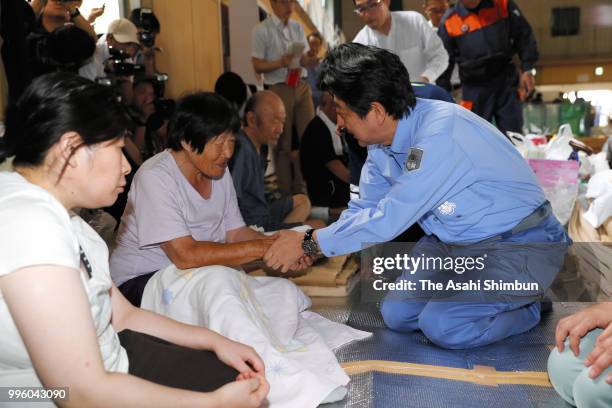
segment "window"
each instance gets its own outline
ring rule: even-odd
[[[571,36],[579,34],[580,22],[580,7],[557,7],[552,9],[552,15],[551,34],[553,37],[558,36]]]
[[[98,8],[104,5],[105,9],[103,14],[97,18],[93,26],[97,34],[102,34],[106,33],[109,23],[115,20],[121,18],[121,13],[120,0],[84,0],[80,10],[83,15],[86,19],[94,8]]]

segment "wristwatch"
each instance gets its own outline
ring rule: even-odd
[[[313,238],[314,229],[308,229],[305,234],[302,243],[302,248],[305,254],[309,256],[314,260],[318,257],[320,253],[320,249],[318,244]]]
[[[79,9],[77,8],[74,9],[74,10],[69,13],[70,19],[71,20],[72,20],[81,14]]]

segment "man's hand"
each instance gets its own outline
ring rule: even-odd
[[[294,57],[293,54],[284,54],[286,55],[282,56],[280,60],[279,59],[280,68],[285,68],[289,67]]]
[[[74,1],[70,1],[64,2],[62,4],[68,15],[69,15],[75,11],[78,7],[78,2],[73,0]]]
[[[576,357],[580,354],[579,347],[580,339],[590,331],[596,328],[607,328],[612,320],[612,302],[603,302],[595,305],[560,320],[556,328],[555,337],[556,346],[561,353],[564,349],[564,341],[569,335],[570,347]]]
[[[430,81],[428,77],[424,76],[420,76],[419,81],[423,83],[430,83]]]
[[[276,233],[270,236],[266,236],[256,240],[260,247],[261,258],[262,257],[267,253],[270,248],[277,239],[279,237],[279,233]]]
[[[585,361],[585,366],[590,368],[589,373],[589,377],[593,379],[597,378],[602,372],[612,365],[612,324],[609,324],[607,328],[598,337],[594,349],[587,357]],[[612,372],[607,376],[606,381],[608,384],[612,384]]]
[[[91,11],[88,17],[87,21],[91,24],[93,24],[97,18],[104,14],[105,9],[105,5],[101,6],[103,7],[93,8]]]
[[[271,268],[285,273],[293,266],[297,264],[299,265],[298,261],[303,257],[304,253],[302,247],[302,243],[305,233],[289,230],[282,230],[274,243],[273,243],[264,256],[263,259],[267,266]]]
[[[526,94],[526,96],[528,96],[534,91],[535,87],[535,81],[533,76],[530,71],[526,71],[521,75],[520,82],[520,87],[525,90]]]
[[[309,267],[313,264],[314,260],[309,256],[305,254],[289,268],[292,271],[300,271],[305,269]]]

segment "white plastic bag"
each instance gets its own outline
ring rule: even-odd
[[[544,152],[545,144],[537,144],[532,140],[540,140],[546,137],[541,135],[535,134],[529,134],[525,136],[519,133],[512,132],[508,131],[507,134],[509,138],[513,144],[522,156],[526,159],[535,159],[544,158]]]
[[[586,193],[586,197],[593,200],[588,210],[584,215],[584,219],[588,221],[594,228],[598,228],[612,216],[612,170],[608,170],[597,173],[590,179]]]
[[[569,143],[572,138],[573,140],[573,133],[569,124],[564,124],[560,126],[560,127],[556,137],[551,140],[546,146],[545,151],[545,158],[549,160],[567,160],[570,156],[573,150]]]

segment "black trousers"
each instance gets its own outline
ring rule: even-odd
[[[203,392],[210,392],[226,384],[234,381],[239,373],[219,360],[214,352],[203,350],[197,350],[177,345],[149,335],[129,330],[124,330],[117,334],[121,344],[127,352],[129,363],[129,373],[140,378],[162,385],[188,390]]]
[[[148,281],[153,275],[156,272],[151,272],[131,279],[125,282],[118,287],[120,291],[129,302],[136,307],[140,307],[144,289]]]

